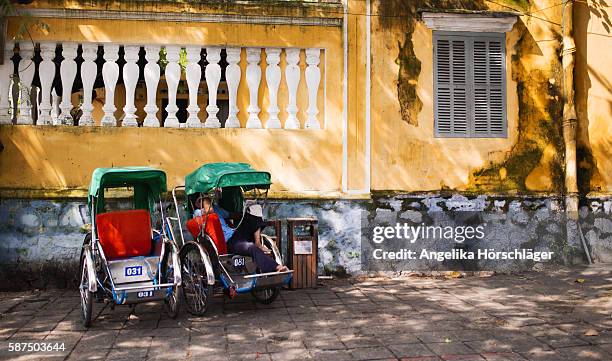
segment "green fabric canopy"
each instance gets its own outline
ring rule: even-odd
[[[269,188],[271,184],[271,176],[269,172],[262,171],[258,171],[248,164],[244,163],[239,163],[224,162],[220,163],[213,163],[205,164],[185,177],[185,193],[189,195],[200,192],[207,193],[211,191],[215,188],[234,187],[241,187],[245,190],[249,190],[255,188]]]
[[[96,208],[97,213],[104,212],[104,188],[132,187],[134,190],[134,205],[136,209],[153,209],[155,201],[159,200],[160,194],[167,191],[167,184],[165,172],[154,168],[146,167],[123,167],[119,168],[98,168],[93,171],[89,189],[88,204],[91,205],[93,198],[97,197]]]

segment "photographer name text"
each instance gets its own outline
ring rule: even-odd
[[[373,252],[373,258],[379,260],[435,260],[439,262],[450,260],[472,260],[476,259],[481,260],[532,260],[536,262],[551,260],[553,252],[541,252],[530,249],[516,249],[508,251],[497,251],[494,249],[479,249],[475,251],[468,251],[461,249],[455,249],[443,252],[439,251],[430,251],[424,248],[419,251],[405,249],[401,249],[397,251],[385,251],[381,249],[375,249]]]

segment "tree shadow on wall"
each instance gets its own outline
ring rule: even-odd
[[[578,120],[577,135],[577,173],[579,193],[585,195],[591,191],[600,191],[599,187],[591,185],[592,181],[601,177],[598,171],[597,162],[593,155],[590,138],[589,129],[590,122],[589,118],[588,99],[589,91],[592,85],[591,80],[591,75],[608,89],[612,89],[612,85],[606,77],[588,64],[588,50],[589,24],[594,21],[599,21],[607,33],[612,32],[612,22],[607,12],[608,4],[603,0],[594,0],[589,3],[580,1],[574,3],[574,36],[576,44],[575,82],[576,92],[576,108]],[[612,102],[609,102],[609,112],[612,113]],[[607,34],[597,34],[605,36]]]

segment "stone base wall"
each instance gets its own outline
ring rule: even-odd
[[[319,221],[319,273],[332,274],[357,274],[369,270],[367,255],[362,255],[362,236],[371,232],[372,225],[392,225],[399,222],[417,225],[459,225],[484,224],[486,237],[473,246],[501,249],[528,247],[541,251],[549,250],[555,252],[552,264],[586,262],[576,223],[566,222],[562,198],[549,197],[516,197],[425,194],[393,194],[389,195],[374,195],[371,200],[269,200],[266,209],[268,218],[284,219],[292,217],[316,217]],[[90,216],[84,201],[3,199],[0,203],[0,288],[28,288],[54,286],[73,286],[76,278],[81,245],[90,222]],[[581,200],[579,224],[594,262],[612,262],[612,198],[591,198]],[[501,272],[514,272],[538,267],[533,261],[480,262],[463,265],[468,270],[489,270]],[[426,271],[456,269],[458,265],[439,262],[420,262],[397,267],[395,271]],[[448,251],[452,244],[432,239],[428,245],[432,250]],[[286,224],[283,223],[283,250],[286,246]]]

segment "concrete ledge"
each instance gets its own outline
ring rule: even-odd
[[[28,11],[31,16],[39,18],[61,18],[84,19],[109,20],[140,20],[174,22],[191,22],[214,23],[237,23],[271,25],[290,25],[313,26],[325,26],[338,27],[342,26],[342,19],[334,18],[304,17],[276,16],[240,15],[226,14],[207,14],[187,13],[165,12],[140,12],[97,10],[63,9],[33,9]]]

